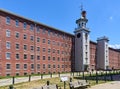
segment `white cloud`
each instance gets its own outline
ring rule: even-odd
[[[116,49],[120,49],[120,44],[116,44],[112,45],[109,45],[109,47]]]

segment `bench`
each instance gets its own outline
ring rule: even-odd
[[[89,86],[90,88],[90,84],[87,82],[85,81],[87,80],[77,80],[79,81],[74,81],[69,83],[70,89],[74,89],[83,88],[87,88]]]

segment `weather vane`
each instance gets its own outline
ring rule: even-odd
[[[80,8],[81,6],[81,13],[83,10],[83,5],[82,2]]]

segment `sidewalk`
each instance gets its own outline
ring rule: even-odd
[[[100,84],[93,86],[90,88],[88,89],[120,89],[120,81],[112,81],[114,82],[103,83],[105,84]]]

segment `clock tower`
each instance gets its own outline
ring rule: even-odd
[[[90,50],[89,43],[90,45],[89,39],[89,35],[90,31],[89,30],[86,26],[86,24],[88,21],[88,19],[86,17],[86,11],[82,11],[81,13],[81,17],[77,20],[76,19],[77,29],[76,27],[74,32],[75,34],[75,71],[84,71],[88,70],[90,63]]]

